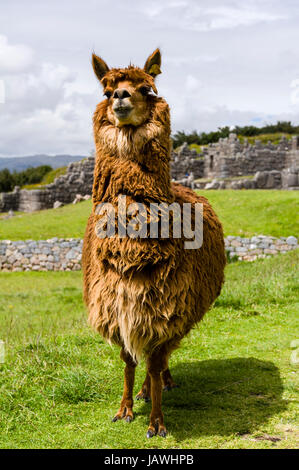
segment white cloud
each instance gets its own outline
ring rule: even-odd
[[[17,44],[13,45],[9,44],[6,36],[0,35],[0,73],[15,73],[23,70],[27,68],[32,63],[33,59],[33,52],[31,48],[25,45],[21,44]]]
[[[150,19],[156,23],[161,25],[170,26],[188,31],[208,32],[209,31],[235,28],[241,26],[251,26],[261,22],[266,23],[287,19],[289,15],[285,12],[274,12],[273,7],[266,2],[255,1],[247,3],[235,2],[231,2],[227,5],[217,1],[202,1],[190,0],[187,2],[153,2],[139,5],[140,10]]]
[[[15,14],[14,2],[1,2],[0,64],[0,78],[5,85],[5,103],[0,105],[0,152],[3,156],[42,153],[76,153],[87,154],[93,145],[92,128],[92,115],[98,101],[102,99],[102,91],[92,72],[90,57],[93,49],[112,66],[125,66],[130,62],[142,65],[149,53],[159,46],[162,51],[162,73],[157,79],[158,91],[170,103],[173,132],[181,129],[202,131],[215,130],[217,126],[255,124],[262,125],[264,121],[273,122],[278,119],[298,120],[299,83],[293,79],[299,77],[299,4],[294,0],[246,0],[163,0],[146,0],[123,2],[115,0],[112,12],[110,0],[70,0],[46,2],[27,1],[18,3],[18,15]]]
[[[76,75],[65,65],[48,62],[36,62],[28,69],[24,66],[30,63],[23,61],[24,69],[20,67],[17,74],[16,68],[6,67],[2,74],[3,78],[0,82],[0,103],[2,96],[4,99],[4,83],[5,85],[5,103],[1,105],[0,124],[0,152],[1,156],[14,155],[20,155],[36,153],[73,153],[85,155],[92,146],[92,121],[91,117],[96,100],[95,91],[95,86],[83,94],[77,91],[75,85]],[[10,47],[6,40],[5,45]]]
[[[295,79],[291,81],[290,87],[293,89],[290,96],[291,103],[292,105],[296,105],[299,104],[299,79]]]
[[[2,80],[0,80],[0,104],[6,103],[5,102],[5,88],[4,81]]]
[[[186,79],[186,83],[185,88],[187,92],[191,93],[196,92],[194,93],[198,93],[198,89],[202,86],[201,82],[195,77],[192,75],[188,75]]]

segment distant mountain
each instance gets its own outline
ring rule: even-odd
[[[72,162],[79,161],[86,157],[85,156],[63,155],[50,156],[48,155],[32,155],[34,156],[16,157],[12,157],[0,158],[0,170],[6,168],[12,171],[16,171],[18,172],[26,169],[29,167],[36,167],[42,165],[49,165],[53,167],[51,168],[56,168],[65,166]]]

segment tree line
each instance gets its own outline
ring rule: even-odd
[[[203,132],[199,133],[195,130],[190,133],[186,133],[183,131],[178,131],[172,136],[173,148],[177,148],[185,142],[189,145],[192,144],[205,145],[216,142],[221,138],[228,137],[231,130],[229,126],[219,127],[217,131],[207,132],[209,133]],[[271,134],[280,132],[290,134],[299,134],[299,126],[295,126],[289,121],[279,121],[275,124],[267,124],[261,127],[251,126],[234,126],[233,132],[244,137],[250,137],[265,134]]]
[[[0,171],[0,192],[8,192],[13,190],[15,186],[23,186],[29,184],[33,184],[40,183],[43,179],[45,175],[54,169],[48,165],[40,165],[42,166],[28,168],[20,172],[15,171],[11,172],[6,168]]]

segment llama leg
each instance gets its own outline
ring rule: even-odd
[[[178,387],[178,385],[174,382],[169,369],[168,367],[166,370],[162,372],[162,377],[163,391],[169,391],[174,388]]]
[[[150,401],[150,386],[151,388],[150,381],[150,376],[148,371],[144,382],[139,392],[136,396],[136,398],[137,400],[144,399],[145,403],[146,402]]]
[[[151,392],[152,408],[150,418],[150,422],[147,433],[147,437],[150,438],[157,433],[164,438],[166,435],[166,429],[164,425],[164,419],[162,411],[162,379],[161,374],[167,367],[167,356],[164,350],[160,350],[148,358],[148,372],[150,376],[151,386]]]
[[[131,422],[133,419],[133,390],[136,364],[133,360],[131,356],[122,349],[120,355],[121,359],[126,363],[124,374],[124,389],[120,407],[118,411],[112,420],[114,422],[120,419],[124,418],[127,422]]]

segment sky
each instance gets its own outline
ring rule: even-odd
[[[197,130],[198,132],[216,130],[218,126],[261,125],[279,120],[289,120],[299,125],[299,0],[249,0],[245,1],[209,0],[83,0],[12,0],[1,3],[0,10],[0,157],[40,154],[63,154],[89,155],[93,149],[92,116],[97,103],[103,99],[101,86],[94,75],[91,65],[91,55],[93,50],[112,67],[122,67],[132,63],[142,68],[148,56],[156,47],[160,47],[162,54],[162,74],[157,77],[156,82],[159,94],[167,100],[171,108],[172,132]]]

